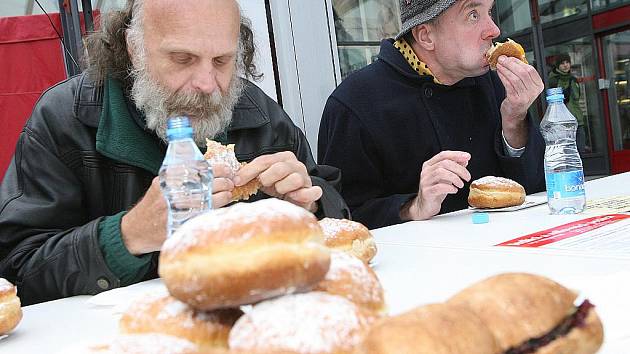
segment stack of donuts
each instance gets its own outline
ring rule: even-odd
[[[383,287],[368,263],[376,252],[372,237],[364,226],[348,220],[329,219],[319,222],[312,213],[285,201],[272,198],[250,203],[238,203],[232,206],[215,210],[188,221],[164,243],[160,254],[159,273],[168,290],[169,295],[147,296],[133,303],[122,316],[119,323],[120,336],[112,342],[91,348],[93,353],[125,352],[142,353],[351,353],[361,341],[373,322],[385,314]]]

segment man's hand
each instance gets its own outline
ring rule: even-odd
[[[122,217],[121,224],[121,231],[124,244],[130,253],[134,255],[139,255],[156,251],[160,249],[166,237],[167,215],[167,205],[160,189],[159,178],[155,177],[146,193],[140,201]]]
[[[212,205],[213,209],[223,207],[232,201],[232,192],[234,189],[234,183],[230,177],[231,171],[227,165],[222,163],[211,165],[213,173],[212,198]]]
[[[442,203],[448,194],[453,194],[457,193],[458,189],[464,187],[464,181],[469,181],[471,176],[466,167],[471,157],[469,153],[458,151],[442,151],[423,163],[420,179],[418,194],[416,198],[405,204],[401,210],[401,220],[425,220],[430,218],[439,213]]]
[[[121,230],[123,242],[130,253],[134,255],[138,255],[158,251],[161,247],[166,238],[167,226],[167,204],[160,188],[159,177],[155,177],[152,181],[151,185],[141,200],[131,209],[123,217],[121,221]],[[228,178],[230,171],[228,167],[222,164],[212,165],[214,178],[212,188],[212,200],[213,208],[219,208],[231,202],[234,185],[232,181]]]
[[[514,148],[519,148],[524,147],[527,141],[527,124],[525,120],[527,110],[544,89],[544,85],[537,71],[530,65],[524,63],[516,58],[500,56],[497,65],[497,73],[505,88],[506,92],[506,97],[501,105],[501,110],[503,133],[509,145]]]
[[[310,211],[315,212],[317,208],[316,201],[320,199],[323,193],[321,188],[317,186],[313,186],[311,179],[304,164],[298,160],[292,152],[285,151],[273,154],[260,156],[239,169],[233,183],[238,186],[244,185],[253,179],[258,178],[262,186],[261,190],[268,195],[283,199],[302,207]]]

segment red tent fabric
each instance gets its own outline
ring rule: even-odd
[[[46,15],[32,15],[28,16],[6,17],[0,19],[0,177],[3,177],[12,157],[19,134],[24,124],[30,115],[34,104],[44,90],[54,84],[66,78],[61,44],[59,39]],[[62,34],[60,15],[56,14],[49,14],[58,32]]]

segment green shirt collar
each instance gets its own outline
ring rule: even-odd
[[[157,142],[157,138],[141,128],[133,119],[128,109],[121,84],[116,80],[108,78],[105,82],[102,108],[96,138],[96,148],[98,152],[114,160],[145,169],[153,174],[157,175],[163,159],[165,151],[163,146]]]

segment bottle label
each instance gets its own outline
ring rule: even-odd
[[[577,171],[565,172],[556,172],[546,173],[546,183],[548,199],[555,199],[580,197],[585,195],[584,184],[584,177],[582,169]]]

